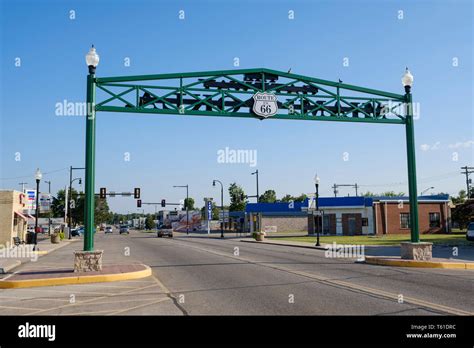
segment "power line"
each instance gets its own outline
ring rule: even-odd
[[[29,174],[31,175],[20,176],[16,177],[4,178],[0,178],[0,181],[12,180],[28,178],[33,177],[33,175]],[[43,174],[50,174],[66,170],[69,168],[61,168],[63,169],[58,169],[46,172],[43,172]]]

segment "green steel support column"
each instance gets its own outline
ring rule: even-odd
[[[85,220],[84,247],[84,251],[93,251],[94,247],[94,226],[95,198],[95,75],[90,73],[87,77],[87,107],[86,130],[86,146],[85,169],[85,210],[84,214]]]
[[[406,100],[406,135],[408,174],[409,193],[410,215],[411,237],[411,242],[416,243],[420,242],[419,237],[418,210],[416,172],[415,147],[414,134],[413,111],[412,96],[410,92],[407,92],[405,96]]]

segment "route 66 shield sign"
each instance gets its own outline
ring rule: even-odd
[[[275,115],[278,111],[277,98],[274,94],[265,92],[257,92],[253,97],[254,101],[253,110],[256,115],[266,118]]]

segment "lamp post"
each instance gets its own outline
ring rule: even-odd
[[[69,180],[70,178],[69,187],[69,193],[68,202],[66,202],[68,209],[68,239],[72,239],[71,233],[72,225],[72,221],[71,210],[72,212],[70,201],[71,203],[72,197],[72,185],[73,181],[77,180],[77,178],[73,180],[72,175],[74,170],[82,170],[86,168],[80,167],[74,167],[70,166],[70,175]],[[79,181],[79,184],[81,184],[81,181]]]
[[[95,192],[95,106],[95,74],[96,68],[99,62],[99,57],[93,45],[85,57],[88,68],[89,74],[87,77],[87,88],[86,107],[87,111],[86,124],[86,144],[85,167],[85,209],[84,213],[85,223],[84,246],[84,251],[93,251],[94,247],[94,237],[93,233],[94,229]]]
[[[421,196],[426,192],[432,189],[434,189],[433,185],[432,187],[426,188],[425,190],[421,191],[420,196]]]
[[[50,237],[51,233],[51,209],[49,210],[48,219],[48,234]],[[51,194],[51,181],[43,181],[48,184],[48,193]]]
[[[221,186],[221,210],[222,214],[221,229],[221,238],[224,238],[224,213],[223,196],[223,185],[221,181],[214,179],[213,182],[213,186],[216,186],[216,182],[218,182]]]
[[[186,226],[186,230],[187,236],[189,233],[189,186],[188,184],[186,185],[175,185],[172,187],[177,188],[186,188]]]
[[[418,214],[417,190],[416,173],[415,147],[414,134],[413,109],[411,89],[414,79],[407,67],[406,70],[401,80],[405,90],[405,107],[406,113],[405,117],[407,156],[408,177],[409,193],[410,215],[411,243],[419,243]]]
[[[316,209],[318,212],[318,217],[319,215],[319,187],[320,179],[318,175],[316,174],[314,178],[315,186],[316,205]],[[317,240],[315,246],[320,246],[320,240],[319,221],[317,224]],[[313,218],[313,225],[316,223]]]
[[[79,180],[79,185],[83,184],[81,178],[76,178],[71,180],[70,179],[69,194],[68,202],[65,204],[68,204],[69,209],[68,212],[68,226],[69,224],[68,233],[68,239],[72,239],[72,233],[71,235],[72,225],[72,208],[73,208],[70,203],[71,203],[72,199],[72,183],[77,180]],[[71,166],[71,170],[75,168],[72,168]]]
[[[259,186],[258,169],[254,172],[250,174],[252,175],[256,175],[256,192],[257,204],[259,201]]]
[[[34,244],[33,251],[37,250],[37,235],[39,231],[38,222],[40,209],[39,204],[39,188],[40,182],[42,178],[42,174],[39,168],[36,171],[35,175],[36,185],[36,200],[35,225]]]

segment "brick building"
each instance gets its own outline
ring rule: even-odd
[[[262,231],[267,230],[282,232],[306,232],[310,234],[315,233],[317,226],[320,226],[322,234],[341,235],[350,235],[373,234],[373,203],[372,198],[362,197],[321,197],[319,200],[319,207],[321,212],[321,216],[313,215],[307,211],[308,203],[308,199],[303,202],[285,203],[281,202],[273,203],[248,203],[246,207],[246,213],[249,218],[250,231],[255,231],[260,227]]]
[[[410,228],[409,197],[374,197],[374,204],[375,233],[379,235],[386,234],[397,234],[410,233]],[[431,196],[418,196],[419,234],[434,233],[447,233],[450,231],[451,215],[451,205],[448,195],[435,195]]]
[[[319,225],[322,234],[331,235],[401,234],[410,232],[409,197],[320,197],[319,202],[319,207],[322,212],[321,216],[308,214],[308,201],[291,203],[278,202],[274,203],[248,203],[245,210],[246,222],[248,226],[247,230],[251,232],[258,230],[270,232],[306,232],[313,235]],[[450,230],[451,216],[451,205],[448,195],[418,196],[419,208],[419,227],[420,233],[445,233]]]

